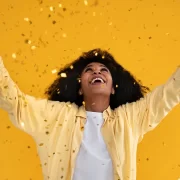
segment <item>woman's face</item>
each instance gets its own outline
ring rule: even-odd
[[[81,88],[80,90],[85,97],[99,94],[100,95],[110,96],[111,93],[114,93],[113,83],[111,74],[108,68],[104,65],[100,63],[94,62],[89,64],[84,68],[84,69],[81,75]]]

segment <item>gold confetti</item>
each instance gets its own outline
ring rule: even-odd
[[[43,8],[40,8],[41,13],[43,10]]]
[[[44,144],[45,143],[40,143],[39,146],[43,146]]]
[[[68,36],[66,35],[68,34],[64,33],[61,35],[65,38]]]
[[[71,64],[70,69],[73,69],[73,65],[72,66]]]
[[[85,106],[85,102],[83,100],[82,104]]]
[[[84,0],[84,4],[87,6],[88,5],[88,1],[86,0]]]
[[[57,5],[61,8],[62,6],[62,4]]]
[[[57,89],[57,94],[60,94],[60,89]]]
[[[78,82],[80,83],[81,82],[81,78],[78,78]]]
[[[67,77],[66,73],[61,73],[60,76],[63,77]]]
[[[110,22],[109,24],[111,27],[112,23],[112,22]]]
[[[50,11],[54,11],[54,7],[51,6],[50,9]]]
[[[105,59],[105,56],[103,54],[102,59]]]
[[[93,16],[96,16],[96,12],[93,12]]]
[[[28,22],[29,20],[29,18],[24,18],[24,20]]]
[[[96,51],[95,56],[98,56],[98,53]]]
[[[14,52],[12,55],[13,60],[14,59],[16,59],[16,54]]]
[[[24,122],[22,122],[20,123],[23,128],[24,126]]]
[[[34,50],[36,49],[36,46],[31,46],[31,49]]]
[[[118,86],[119,85],[116,85],[116,89]]]
[[[57,70],[55,69],[51,71],[53,75],[54,74],[57,73]]]

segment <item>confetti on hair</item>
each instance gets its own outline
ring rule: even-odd
[[[105,59],[105,56],[103,54],[102,59]]]
[[[82,104],[85,106],[85,102],[83,100]]]
[[[61,73],[60,76],[63,77],[67,77],[66,73]]]
[[[77,79],[79,83],[81,82],[81,78],[79,78]]]
[[[74,68],[72,64],[70,67],[70,69],[73,69]]]
[[[60,89],[59,88],[56,90],[58,95],[59,93],[60,95]]]

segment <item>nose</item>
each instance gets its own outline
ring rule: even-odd
[[[99,70],[95,70],[94,69],[93,74],[101,74],[101,71]]]
[[[96,68],[93,72],[93,74],[101,74],[101,71],[97,69]]]

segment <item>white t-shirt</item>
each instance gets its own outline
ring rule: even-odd
[[[75,168],[74,173],[73,180],[113,180],[113,171],[112,162],[106,147],[105,143],[101,134],[101,127],[104,121],[102,113],[95,112],[91,112],[87,111],[87,120],[85,126],[83,138],[81,146],[79,152],[77,156]]]

